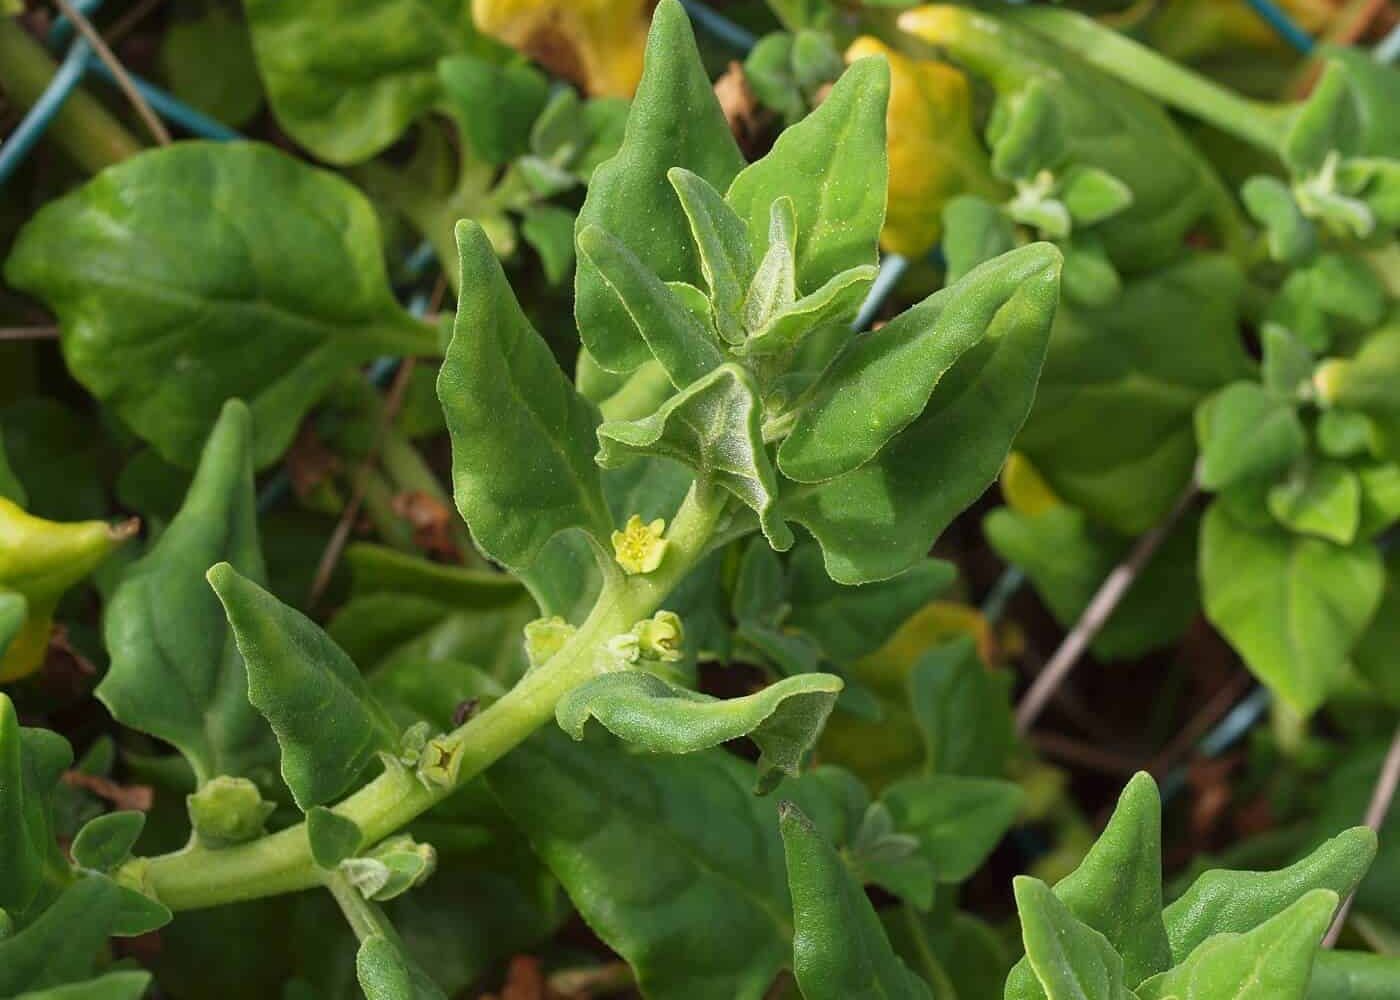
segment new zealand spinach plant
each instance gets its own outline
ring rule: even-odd
[[[144,151],[102,99],[81,90],[51,127],[54,150],[95,176],[21,170],[5,261],[0,387],[0,997],[43,998],[524,998],[1067,1000],[1343,1000],[1400,996],[1400,859],[1385,823],[1396,781],[1400,589],[1389,552],[1400,510],[1399,76],[1356,50],[1328,49],[1305,99],[1266,106],[1071,10],[780,0],[730,11],[766,35],[741,54],[742,27],[699,39],[681,2],[247,0],[170,10],[157,66],[176,93],[262,138],[177,141]],[[20,107],[57,71],[25,12],[0,8],[0,88]],[[1273,703],[1274,726],[1228,759],[1217,728],[1187,772],[1192,745],[1238,702],[1251,675]],[[1171,48],[1202,16],[1179,13],[1142,36],[1178,53],[1212,50],[1205,37]],[[1258,150],[1244,167],[1170,112],[1196,117]],[[1017,709],[1013,670],[1070,633]],[[1136,660],[1078,686],[1063,679],[1085,646],[1101,661]],[[206,34],[231,93],[192,71]],[[1069,735],[1030,729],[1044,707]],[[1162,815],[1185,785],[1193,808]]]

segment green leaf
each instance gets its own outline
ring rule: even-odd
[[[1397,994],[1397,985],[1400,981],[1400,958],[1376,954],[1322,949],[1316,952],[1307,994],[1308,1000],[1392,1000]]]
[[[713,370],[723,362],[723,356],[713,337],[697,318],[661,280],[619,240],[596,226],[579,229],[577,241],[581,259],[589,262],[662,366],[678,389],[683,389]]]
[[[1023,804],[1024,794],[1019,786],[1011,782],[942,774],[934,774],[903,779],[885,787],[880,800],[887,805],[899,830],[918,838],[923,855],[931,862],[935,878],[942,883],[959,883],[970,877],[982,864],[1015,820]]]
[[[1045,883],[1031,877],[1017,876],[1013,883],[1026,952],[1026,961],[1048,1000],[1131,1000],[1135,995],[1124,983],[1124,962],[1106,936],[1079,920]]]
[[[1356,888],[1376,855],[1377,839],[1374,832],[1364,827],[1354,827],[1320,845],[1306,857],[1286,868],[1270,872],[1211,870],[1200,875],[1182,896],[1163,912],[1174,963],[1180,964],[1214,935],[1246,933],[1279,914],[1314,890],[1327,889],[1344,898]]]
[[[593,457],[596,410],[577,393],[557,365],[551,352],[520,309],[482,228],[466,220],[457,226],[462,290],[452,340],[437,384],[453,443],[453,473],[455,501],[478,546],[492,558],[518,573],[531,565],[555,534],[580,527],[601,546],[613,527]]]
[[[1011,308],[997,310],[979,343],[962,354],[937,383],[922,410],[871,459],[852,471],[784,499],[784,514],[808,527],[823,547],[828,573],[840,583],[865,583],[892,577],[922,558],[938,534],[985,489],[1000,468],[1030,408],[1045,351],[1058,287],[1058,254],[1050,248],[1034,248],[1020,258],[1037,260],[1040,269],[1025,277]],[[890,432],[887,424],[859,450],[847,453],[821,471],[839,468],[869,452],[870,445]],[[836,436],[856,437],[856,422],[835,421]],[[880,380],[887,392],[894,387]]]
[[[448,566],[362,542],[348,547],[345,558],[352,571],[351,596],[328,625],[328,633],[370,677],[372,686],[411,704],[425,717],[444,725],[448,698],[443,686],[452,674],[448,664],[470,664],[504,684],[512,683],[525,668],[520,632],[527,622],[542,614],[567,613],[557,608],[537,608],[520,582],[503,573]],[[435,666],[439,684],[427,691],[409,691],[399,685],[420,668]]]
[[[161,38],[159,57],[171,93],[181,100],[221,121],[236,127],[244,125],[256,114],[264,99],[248,27],[227,4],[208,4],[194,10],[184,7],[167,24]]]
[[[264,467],[284,452],[305,415],[344,373],[382,354],[437,354],[437,332],[398,305],[386,280],[378,222],[370,204],[351,184],[266,146],[250,143],[183,142],[126,160],[36,214],[18,238],[5,268],[8,283],[40,298],[60,317],[67,367],[84,386],[172,463],[192,465],[226,398],[247,399],[259,428],[254,464]]]
[[[1328,155],[1332,153],[1349,154],[1360,152],[1361,134],[1361,110],[1352,91],[1350,76],[1347,64],[1336,60],[1328,60],[1322,74],[1295,115],[1280,145],[1279,153],[1294,174],[1308,175],[1320,171]]]
[[[1067,629],[1073,626],[1113,569],[1127,556],[1134,542],[1091,521],[1082,511],[1059,505],[1031,514],[1004,508],[989,512],[982,525],[989,543],[1004,560],[1023,569],[1058,622]],[[1173,531],[1136,578],[1091,645],[1094,655],[1106,660],[1134,658],[1176,641],[1199,612],[1195,519]]]
[[[792,920],[782,863],[774,798],[753,796],[754,767],[720,750],[677,756],[638,755],[595,740],[575,743],[560,733],[544,729],[488,770],[488,785],[568,892],[592,930],[635,969],[643,995],[660,1000],[762,1000],[777,973],[791,960]],[[707,918],[723,912],[722,922]]]
[[[855,882],[837,852],[794,803],[784,802],[779,813],[794,915],[793,970],[805,1000],[835,1000],[855,997],[930,998],[928,988],[893,951],[876,914],[860,885]]]
[[[319,158],[340,165],[361,162],[390,146],[414,119],[431,107],[441,97],[436,67],[441,58],[482,45],[472,26],[469,6],[448,0],[398,0],[390,5],[367,0],[313,0],[288,6],[273,0],[245,0],[244,6],[262,79],[280,127]]]
[[[820,106],[798,124],[782,133],[769,153],[740,172],[726,194],[726,202],[747,222],[752,259],[761,261],[770,245],[769,209],[780,196],[792,198],[796,221],[796,283],[799,295],[815,291],[841,272],[877,262],[877,242],[884,217],[887,184],[886,113],[890,84],[888,64],[882,59],[861,59],[847,68]]]
[[[1170,946],[1162,917],[1160,802],[1155,781],[1141,772],[1128,783],[1106,828],[1075,871],[1054,886],[1054,894],[1075,918],[1105,937],[1122,957],[1125,983],[1136,983],[1171,966]],[[1038,985],[1031,968],[1024,960],[1013,969],[1006,983],[1006,1000],[1023,1000],[1054,995]]]
[[[960,195],[948,201],[943,211],[944,234],[942,248],[947,264],[946,280],[949,285],[959,281],[976,267],[1014,249],[1017,245],[1015,228],[999,206],[977,195]]]
[[[1239,336],[1239,303],[1244,280],[1238,265],[1226,255],[1195,253],[1150,275],[1127,282],[1117,300],[1099,309],[1062,304],[1058,311],[1034,407],[1016,443],[1061,498],[1124,536],[1136,536],[1151,528],[1167,514],[1191,478],[1197,457],[1192,419],[1197,403],[1229,381],[1251,377],[1251,366]]]
[[[1338,903],[1337,894],[1323,888],[1307,893],[1282,912],[1244,933],[1222,933],[1205,940],[1177,967],[1146,980],[1138,988],[1138,995],[1145,1000],[1305,1000],[1314,958]]]
[[[682,167],[676,167],[667,172],[667,178],[677,194],[690,226],[692,238],[698,251],[700,265],[714,308],[718,334],[726,343],[737,344],[745,339],[742,317],[742,307],[754,269],[745,225],[724,200],[722,195],[703,178]]]
[[[989,670],[979,658],[972,638],[962,637],[930,650],[917,661],[909,677],[910,702],[926,754],[925,770],[933,774],[996,777],[1003,775],[1013,742],[1013,725],[1010,708],[1011,678],[1003,672]]]
[[[380,934],[374,934],[364,939],[357,952],[355,963],[357,978],[366,1000],[446,1000],[446,996],[403,950],[401,945]]]
[[[849,665],[879,647],[909,616],[948,588],[957,576],[953,564],[929,558],[887,581],[855,588],[834,583],[824,570],[819,547],[803,543],[794,549],[789,564],[791,609],[786,623],[807,633],[817,640],[834,663]]]
[[[1012,959],[999,932],[977,918],[936,903],[934,912],[925,914],[908,905],[881,911],[887,934],[895,950],[932,988],[935,1000],[976,1000],[999,997]]]
[[[823,374],[777,455],[784,475],[803,483],[822,482],[861,467],[925,411],[944,374],[990,333],[1007,338],[1022,328],[1048,330],[1058,292],[1059,252],[1049,244],[1037,244],[1007,253],[973,270],[957,284],[945,288],[875,332],[854,339]]]
[[[1400,647],[1400,570],[1393,555],[1385,566],[1385,583],[1380,603],[1371,623],[1353,649],[1352,660],[1358,672],[1382,698],[1392,705],[1400,705],[1400,672],[1395,671],[1394,650]]]
[[[117,811],[96,817],[83,826],[73,841],[71,848],[72,857],[79,866],[99,871],[109,871],[127,859],[146,822],[145,814],[138,811]]]
[[[7,499],[22,507],[27,507],[27,497],[24,489],[10,465],[4,443],[3,431],[0,431],[0,498]]]
[[[0,658],[3,658],[10,645],[22,632],[28,615],[28,603],[25,597],[18,593],[3,591],[0,595]]]
[[[1282,181],[1274,177],[1264,175],[1249,178],[1241,188],[1242,200],[1251,217],[1264,228],[1268,243],[1269,254],[1274,260],[1295,265],[1302,263],[1315,251],[1318,239],[1315,227],[1303,214],[1290,188]]]
[[[643,671],[629,670],[602,675],[568,692],[555,708],[558,724],[576,740],[582,739],[589,720],[594,719],[614,734],[652,753],[685,754],[710,748],[745,735],[752,739],[762,752],[758,761],[758,789],[765,792],[775,786],[783,774],[795,776],[821,731],[843,685],[841,679],[829,674],[809,673],[783,679],[749,696],[722,700],[690,690]]]
[[[662,0],[653,16],[643,75],[629,113],[624,141],[617,154],[594,171],[578,221],[578,233],[594,224],[613,235],[663,280],[699,284],[702,278],[700,260],[683,207],[666,181],[672,167],[687,168],[717,189],[725,189],[744,163],[701,63],[687,15],[677,0]],[[591,264],[581,260],[576,279],[576,316],[584,344],[605,369],[629,372],[651,358],[651,352]]]
[[[1208,618],[1241,654],[1250,670],[1299,713],[1310,714],[1344,683],[1347,657],[1379,606],[1385,573],[1378,553],[1369,543],[1344,547],[1319,539],[1241,524],[1218,502],[1209,508],[1202,525],[1200,567],[1204,607]]]
[[[317,805],[306,814],[306,828],[313,858],[318,867],[325,869],[335,869],[341,862],[357,853],[363,845],[363,835],[354,821]]]
[[[549,204],[532,206],[524,211],[520,230],[522,236],[539,257],[547,280],[551,286],[561,286],[571,276],[575,261],[573,232],[576,216],[569,209]]]
[[[778,310],[756,329],[742,347],[743,353],[757,357],[770,355],[787,356],[808,336],[816,332],[833,328],[846,329],[856,317],[860,307],[867,297],[878,271],[876,265],[862,265],[839,273],[818,289]]]
[[[1279,523],[1295,533],[1316,536],[1344,546],[1355,541],[1361,518],[1361,486],[1357,475],[1341,463],[1320,461],[1312,463],[1285,481],[1270,488],[1267,497],[1269,511]]]
[[[205,446],[194,479],[177,514],[147,554],[127,569],[104,615],[104,634],[112,662],[96,693],[118,721],[172,744],[189,760],[201,784],[221,774],[254,778],[265,788],[275,787],[277,750],[267,725],[248,701],[246,669],[218,600],[203,582],[209,566],[224,561],[255,582],[266,578],[258,537],[253,474],[254,440],[250,412],[240,401],[228,402]]]
[[[73,983],[32,991],[27,991],[19,995],[15,1000],[141,1000],[146,994],[152,980],[151,974],[143,971],[122,971],[110,973],[81,983]]]
[[[462,55],[444,59],[437,64],[437,73],[447,97],[457,105],[461,122],[472,152],[494,165],[501,165],[525,154],[529,149],[532,125],[544,109],[549,96],[549,81],[541,72],[523,61],[513,61],[503,65],[477,57]]]
[[[0,939],[0,995],[11,996],[71,982],[90,976],[99,953],[111,935],[117,933],[125,900],[132,891],[125,889],[103,876],[80,877],[68,885],[53,903],[18,933]]]
[[[1199,478],[1203,488],[1214,491],[1248,480],[1278,475],[1302,454],[1306,446],[1306,436],[1296,411],[1291,404],[1270,394],[1256,382],[1236,382],[1206,400],[1198,410],[1197,433],[1201,451]]]
[[[379,751],[395,749],[395,738],[354,663],[323,631],[307,618],[281,602],[226,563],[219,563],[208,571],[209,582],[223,605],[248,673],[248,699],[269,722],[281,748],[281,773],[298,805],[304,810],[335,798],[350,789]],[[335,719],[334,726],[324,725],[327,719]]]
[[[14,706],[9,697],[0,692],[0,857],[7,859],[0,869],[0,910],[21,926],[52,899],[57,885],[63,881],[66,865],[56,845],[49,802],[62,773],[72,762],[71,750],[62,738],[46,731],[20,728]]]
[[[1072,168],[1066,172],[1061,181],[1061,197],[1075,224],[1082,226],[1090,226],[1115,216],[1126,210],[1132,204],[1133,196],[1130,188],[1111,174],[1099,168],[1090,166]]]
[[[672,459],[694,470],[698,481],[727,489],[758,515],[766,535],[775,549],[784,550],[792,545],[792,533],[776,512],[777,478],[762,438],[762,409],[749,374],[737,364],[726,364],[688,386],[670,399],[652,415],[635,421],[611,421],[598,426],[598,465],[614,468],[640,456],[656,456]]]

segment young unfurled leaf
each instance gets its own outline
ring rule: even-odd
[[[1217,491],[1236,483],[1275,475],[1287,468],[1304,450],[1306,443],[1305,433],[1293,406],[1272,396],[1255,382],[1239,382],[1231,385],[1206,401],[1198,410],[1197,433],[1201,449],[1200,480],[1204,488]]]
[[[753,264],[745,225],[724,200],[722,195],[703,178],[682,167],[676,167],[667,172],[667,178],[676,192],[690,225],[691,234],[699,255],[700,266],[714,307],[717,332],[726,343],[737,344],[743,341],[742,307],[753,272]]]
[[[771,203],[768,215],[768,235],[766,249],[760,258],[747,291],[744,303],[743,323],[750,330],[760,329],[778,313],[790,307],[797,299],[796,255],[797,237],[796,209],[791,196],[781,195]]]
[[[771,243],[769,209],[784,195],[793,201],[796,223],[796,281],[799,297],[815,290],[846,269],[876,264],[877,242],[884,218],[887,178],[885,117],[889,91],[889,68],[883,59],[861,59],[846,70],[822,104],[804,120],[783,132],[770,152],[736,177],[725,199],[747,223],[753,260],[762,260]]]
[[[247,699],[246,668],[218,599],[203,580],[210,565],[226,561],[247,578],[262,583],[266,574],[257,532],[253,471],[253,429],[249,410],[239,401],[227,403],[204,448],[195,477],[179,511],[147,555],[127,568],[105,614],[104,631],[112,662],[96,693],[118,721],[172,744],[189,760],[200,783],[225,775],[253,778],[267,786],[274,785],[277,749],[269,728]]]
[[[247,666],[249,700],[269,722],[281,749],[281,773],[298,805],[304,809],[329,801],[348,791],[380,750],[392,750],[396,741],[387,720],[370,695],[357,668],[319,627],[242,575],[226,562],[211,568],[207,579],[222,603],[239,650]]]
[[[792,924],[773,797],[753,796],[754,767],[719,749],[676,757],[639,754],[594,739],[576,744],[561,733],[543,730],[492,767],[485,776],[494,794],[567,890],[589,926],[634,968],[642,993],[658,1000],[762,1000],[778,971],[790,963]],[[784,795],[796,796],[789,780]],[[722,912],[723,920],[705,919]]]
[[[319,0],[288,6],[272,0],[249,0],[244,5],[261,76],[278,123],[299,143],[327,162],[344,165],[364,161],[392,144],[409,124],[441,98],[436,68],[442,57],[484,47],[472,26],[469,4],[447,0],[412,0],[387,5],[368,0]]]
[[[1220,933],[1208,939],[1191,952],[1180,965],[1147,980],[1137,987],[1137,995],[1144,1000],[1303,1000],[1307,995],[1314,957],[1339,901],[1336,893],[1319,888],[1307,893],[1280,913],[1244,933]]]
[[[1123,983],[1136,983],[1170,967],[1172,955],[1162,916],[1160,801],[1155,781],[1140,772],[1126,787],[1108,824],[1077,869],[1056,885],[1053,892],[1075,918],[1105,937],[1122,958]],[[1023,961],[1014,968],[1007,980],[1005,1000],[1030,1000],[1041,997],[1057,998],[1036,981],[1038,971]]]
[[[577,239],[579,252],[596,270],[602,282],[615,296],[618,303],[678,389],[683,389],[723,363],[723,357],[711,334],[669,288],[619,240],[595,225],[580,230]]]
[[[777,455],[784,475],[803,483],[821,482],[859,468],[924,411],[943,376],[972,348],[991,333],[1010,338],[1021,328],[1047,330],[1054,311],[1060,255],[1052,246],[1040,244],[1009,252],[973,270],[961,282],[937,293],[874,333],[854,339],[822,376]]]
[[[1079,920],[1045,883],[1031,877],[1019,876],[1013,882],[1026,952],[1026,961],[1048,1000],[1136,1000],[1124,982],[1124,961],[1103,934]]]
[[[82,867],[102,871],[108,871],[116,867],[128,857],[146,821],[145,813],[128,810],[109,813],[97,817],[87,823],[78,833],[71,846],[71,853],[75,862]]]
[[[1309,714],[1345,682],[1345,661],[1380,604],[1385,574],[1378,552],[1367,542],[1345,548],[1319,538],[1293,535],[1281,530],[1242,524],[1218,501],[1208,511],[1202,524],[1200,566],[1203,600],[1208,618],[1241,654],[1250,670],[1299,713]]]
[[[355,854],[362,846],[363,836],[358,826],[351,820],[318,805],[307,813],[307,834],[313,857],[319,867],[330,870],[339,866],[341,862]]]
[[[725,488],[759,515],[766,536],[775,549],[784,550],[792,545],[792,532],[776,513],[777,478],[762,438],[760,403],[748,373],[735,364],[725,364],[671,398],[651,416],[628,422],[611,421],[598,427],[598,463],[610,469],[639,456],[654,455],[675,460],[694,470],[699,481]]]
[[[453,443],[453,473],[456,504],[482,551],[518,573],[529,568],[547,542],[562,531],[581,527],[601,545],[613,527],[593,458],[596,411],[573,388],[521,310],[481,227],[466,221],[456,227],[463,277],[454,334],[437,384]]]
[[[941,883],[959,883],[971,876],[982,864],[1010,827],[1021,808],[1024,796],[1020,786],[1007,781],[963,777],[949,774],[933,774],[902,779],[884,789],[880,798],[888,807],[898,829],[917,838],[922,853],[931,863],[934,876]]]
[[[62,882],[65,864],[57,848],[50,810],[50,799],[63,771],[72,763],[72,751],[61,737],[42,730],[21,729],[12,701],[0,692],[0,856],[6,859],[0,870],[0,909],[9,921],[22,926],[53,898]]]
[[[1184,894],[1165,909],[1163,915],[1175,965],[1181,963],[1214,935],[1247,933],[1277,915],[1314,890],[1327,889],[1344,898],[1358,885],[1376,855],[1377,839],[1374,832],[1364,827],[1355,827],[1322,844],[1303,859],[1286,868],[1267,872],[1212,870],[1201,874]]]
[[[284,452],[304,415],[344,373],[382,354],[437,355],[437,332],[397,304],[386,279],[378,222],[369,201],[346,181],[255,143],[182,142],[122,162],[37,214],[18,239],[5,268],[8,282],[43,299],[61,319],[65,360],[78,380],[170,461],[191,466],[227,398],[247,399],[259,426],[254,464],[264,467]]]
[[[1017,260],[1036,262],[1006,306],[994,311],[980,341],[962,353],[928,394],[926,370],[912,399],[906,389],[901,407],[891,409],[872,400],[858,419],[835,419],[845,405],[830,407],[831,434],[812,437],[810,476],[851,467],[850,471],[784,499],[784,514],[808,527],[822,546],[829,574],[840,583],[863,583],[892,577],[920,559],[943,528],[983,491],[998,471],[1029,410],[1044,355],[1058,291],[1059,254],[1048,246],[1028,248]],[[909,384],[907,367],[894,384],[885,379],[858,379],[862,387],[878,384],[884,393]],[[872,434],[856,433],[872,412],[890,415]],[[823,443],[841,439],[858,441],[860,448],[841,448],[831,455]],[[836,361],[830,371],[859,372]],[[913,419],[891,439],[889,435],[907,419]],[[780,449],[780,468],[789,465]]]
[[[893,951],[873,907],[832,846],[794,803],[784,802],[779,812],[794,916],[793,971],[805,1000],[843,1000],[850,997],[885,997],[903,1000],[929,1000],[928,988]]]
[[[10,681],[27,675],[41,667],[47,654],[54,611],[66,591],[96,569],[113,552],[134,535],[139,525],[135,520],[114,526],[101,521],[58,523],[33,516],[8,499],[0,498],[0,593],[15,594],[22,600],[22,606],[11,597],[7,602],[7,615],[12,623],[17,613],[23,613],[22,625],[10,634],[0,653],[0,681]]]
[[[855,318],[861,305],[866,299],[878,271],[876,265],[862,265],[839,273],[815,291],[777,310],[752,332],[742,348],[743,353],[750,356],[787,355],[809,334],[831,327],[848,327]]]
[[[569,692],[558,704],[555,714],[561,727],[576,739],[582,739],[589,719],[595,719],[618,737],[654,753],[685,754],[705,749],[748,735],[760,749],[757,786],[764,792],[777,784],[783,774],[796,775],[836,701],[843,682],[833,675],[811,673],[785,678],[749,696],[723,700],[695,692],[643,671],[631,670],[602,675]]]
[[[701,63],[687,15],[677,0],[662,0],[653,16],[643,75],[629,114],[624,141],[618,153],[594,172],[578,222],[578,233],[594,224],[613,235],[662,280],[701,284],[703,271],[684,210],[666,180],[672,167],[687,168],[718,190],[726,189],[744,163]],[[651,359],[650,349],[591,264],[581,260],[576,277],[576,314],[583,342],[604,369],[627,372]]]

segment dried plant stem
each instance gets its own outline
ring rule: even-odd
[[[169,145],[173,140],[162,122],[136,87],[130,76],[107,44],[88,19],[68,0],[54,0],[55,4],[72,23],[109,70],[127,98],[142,119],[148,130],[160,145]]]
[[[1057,688],[1070,673],[1084,651],[1102,629],[1134,581],[1197,496],[1199,488],[1193,481],[1178,499],[1166,516],[1153,528],[1141,537],[1127,556],[1108,576],[1042,672],[1036,677],[1017,708],[1016,719],[1018,732],[1025,734],[1038,717]]]
[[[1390,810],[1400,781],[1400,726],[1397,727],[1379,775],[1364,820],[1364,825],[1378,832]],[[1341,905],[1323,941],[1323,947],[1330,948],[1334,946],[1345,923],[1354,898],[1354,892]]]
[[[39,326],[0,328],[0,342],[23,342],[58,339],[60,335],[60,328],[55,325],[43,325]]]

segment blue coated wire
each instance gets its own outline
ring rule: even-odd
[[[1268,709],[1272,699],[1269,690],[1260,686],[1239,703],[1204,736],[1197,745],[1198,752],[1205,757],[1216,757],[1243,738]],[[1185,787],[1189,766],[1182,763],[1165,776],[1160,785],[1161,796],[1164,802],[1169,801]]]
[[[0,185],[10,177],[44,132],[82,79],[86,60],[91,49],[81,40],[76,42],[57,70],[49,85],[34,104],[14,131],[0,146]]]
[[[1293,21],[1290,16],[1270,0],[1247,0],[1250,6],[1287,42],[1300,52],[1306,54],[1311,51],[1315,43],[1313,38]]]
[[[50,28],[47,39],[48,46],[53,49],[58,49],[75,38],[76,28],[66,15],[58,14]],[[90,19],[102,5],[103,0],[73,0],[73,7],[85,17]]]
[[[729,20],[698,0],[681,0],[683,6],[695,24],[703,28],[716,38],[745,53],[752,49],[756,43],[756,37],[753,33]]]
[[[909,261],[899,254],[887,254],[881,261],[880,268],[867,297],[852,325],[854,330],[863,331],[869,327],[886,299],[909,268]]]

